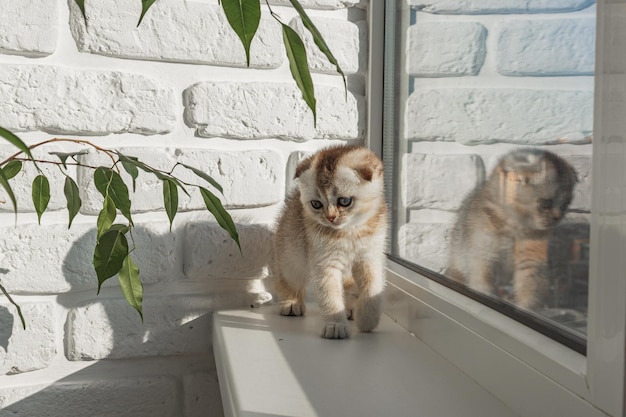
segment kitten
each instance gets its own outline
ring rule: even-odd
[[[383,191],[383,165],[379,158],[366,148],[353,146],[335,146],[320,151],[304,160],[297,166],[295,176],[297,187],[285,200],[285,207],[279,219],[274,244],[274,269],[276,277],[276,291],[280,299],[280,315],[299,316],[305,313],[304,294],[308,281],[313,282],[324,323],[321,337],[335,339],[349,338],[350,330],[347,320],[353,317],[360,331],[371,332],[379,323],[384,282],[383,266],[387,211]]]
[[[550,152],[537,149],[518,149],[503,156],[484,184],[478,187],[464,200],[451,234],[451,247],[449,265],[446,275],[479,291],[494,294],[496,281],[512,280],[514,301],[518,306],[529,309],[539,308],[548,287],[547,272],[547,256],[548,238],[553,228],[563,217],[571,201],[573,189],[577,180],[575,171],[565,160]]]

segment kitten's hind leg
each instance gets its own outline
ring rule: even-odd
[[[294,288],[294,285],[285,279],[282,274],[279,274],[278,278],[275,284],[275,289],[279,299],[279,311],[282,316],[301,316],[305,314],[306,307],[304,300],[305,292],[304,288]]]
[[[363,260],[356,263],[353,267],[353,276],[359,288],[359,296],[356,302],[355,315],[355,321],[360,331],[365,332],[370,332],[376,328],[379,322],[382,311],[382,299],[384,286],[385,282],[382,265],[376,264],[368,260]]]

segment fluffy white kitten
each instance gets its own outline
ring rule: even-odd
[[[286,198],[285,207],[279,219],[274,244],[274,270],[276,274],[276,291],[280,299],[280,315],[299,316],[305,313],[304,294],[308,281],[313,283],[324,322],[321,337],[338,339],[350,337],[349,319],[354,319],[360,331],[370,332],[379,324],[384,283],[383,267],[387,214],[383,190],[383,165],[379,158],[366,148],[353,146],[337,146],[322,150],[301,162],[296,169],[297,188]]]

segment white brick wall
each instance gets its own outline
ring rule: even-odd
[[[424,77],[433,77],[477,75],[483,64],[486,51],[485,43],[487,34],[485,27],[481,24],[474,22],[425,22],[418,25],[411,25],[408,30],[408,44],[407,51],[411,58],[407,62],[407,72],[413,76]]]
[[[149,10],[140,26],[135,27],[141,11],[141,3],[118,0],[91,1],[86,9],[89,27],[86,28],[83,17],[78,7],[73,5],[70,24],[74,38],[80,51],[116,57],[176,62],[242,67],[246,66],[245,52],[238,37],[230,28],[221,7],[217,3],[189,2],[183,5],[174,0],[160,1]],[[268,14],[264,13],[254,40],[251,45],[251,68],[277,68],[284,62],[284,52],[281,44],[282,34],[280,28]]]
[[[488,0],[408,0],[409,4],[421,9],[426,12],[448,14],[496,14],[552,13],[577,11],[593,5],[595,0]]]
[[[531,89],[495,88],[483,87],[481,88],[456,88],[420,89],[411,94],[407,102],[407,116],[410,120],[405,133],[406,139],[417,140],[454,141],[464,144],[477,144],[497,141],[521,144],[540,145],[558,142],[569,142],[586,141],[592,130],[593,100],[593,91],[577,91],[546,89],[538,90]]]
[[[555,18],[542,20],[522,19],[504,22],[498,25],[498,43],[497,48],[498,72],[504,75],[553,75],[592,75],[594,70],[595,32],[595,19],[591,17],[583,18]]]
[[[150,134],[171,132],[176,119],[174,104],[174,93],[171,85],[167,82],[136,74],[113,71],[90,71],[71,69],[48,65],[3,65],[0,69],[0,85],[2,85],[2,96],[0,100],[0,126],[17,131],[27,131],[40,130],[48,132],[87,135],[99,135],[125,132]]]
[[[30,56],[37,56],[48,55],[54,52],[57,44],[58,30],[57,26],[58,12],[58,0],[26,0],[18,2],[3,1],[0,11],[0,53],[18,53]],[[28,37],[19,32],[15,31],[15,26],[21,26],[29,31]]]
[[[404,123],[401,138],[408,152],[402,160],[401,204],[407,213],[397,232],[398,251],[401,256],[441,273],[447,265],[449,231],[463,199],[491,170],[500,156],[512,149],[527,145],[540,147],[561,155],[573,165],[579,175],[570,209],[569,218],[584,219],[590,211],[591,179],[591,146],[593,122],[593,81],[595,37],[595,9],[593,0],[542,0],[532,1],[510,0],[407,0],[414,7],[407,32],[407,59],[404,75],[409,79],[404,104]]]
[[[364,97],[351,94],[346,97],[343,87],[331,87],[319,86],[316,90],[317,127],[314,124],[311,111],[302,99],[302,94],[293,83],[216,83],[204,82],[194,85],[185,91],[186,120],[191,125],[197,127],[196,133],[202,137],[220,136],[241,139],[252,139],[275,138],[290,140],[305,140],[322,138],[339,139],[358,139],[363,138],[365,127]]]
[[[101,416],[133,414],[139,416],[219,416],[223,414],[211,349],[210,317],[214,309],[260,305],[271,299],[266,288],[273,222],[293,172],[287,161],[332,143],[364,139],[366,122],[365,101],[361,87],[367,75],[367,36],[363,9],[368,2],[352,0],[310,0],[301,2],[310,12],[356,89],[345,96],[342,81],[315,51],[309,51],[318,103],[317,127],[292,80],[285,56],[280,27],[262,3],[263,18],[251,50],[251,69],[245,68],[243,47],[227,25],[220,6],[199,1],[161,0],[148,12],[142,25],[136,28],[142,2],[95,0],[86,2],[87,26],[73,0],[4,1],[0,10],[0,126],[16,131],[29,145],[56,138],[86,140],[106,149],[117,149],[159,169],[169,171],[178,161],[198,168],[215,178],[224,188],[223,196],[216,191],[237,222],[242,248],[241,253],[207,211],[196,187],[188,186],[190,196],[179,192],[179,212],[171,229],[163,205],[161,182],[141,170],[133,194],[130,178],[122,168],[120,173],[130,188],[133,207],[135,259],[144,285],[144,323],[122,297],[115,277],[105,282],[99,296],[92,264],[96,217],[103,201],[93,185],[93,170],[69,165],[67,172],[79,185],[83,205],[70,230],[63,188],[65,176],[55,165],[39,164],[50,181],[51,200],[39,226],[31,199],[31,184],[38,171],[29,164],[11,181],[20,211],[16,220],[7,194],[0,189],[0,282],[22,307],[28,328],[23,331],[14,306],[0,296],[0,415]],[[111,160],[87,146],[67,141],[57,141],[33,151],[36,158],[58,160],[48,152],[90,151],[79,159],[90,166],[111,165]],[[270,1],[283,20],[301,31],[297,14],[286,0]],[[211,187],[181,165],[173,173],[185,182]],[[0,140],[0,162],[17,151]]]

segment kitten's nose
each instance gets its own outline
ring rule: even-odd
[[[336,218],[336,216],[334,215],[328,215],[327,218],[332,224]]]

